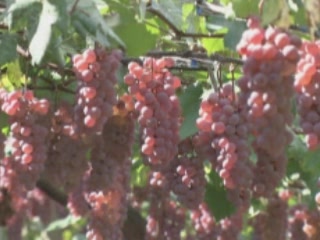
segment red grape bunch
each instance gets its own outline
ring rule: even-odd
[[[298,63],[296,72],[294,85],[298,95],[297,99],[298,111],[300,118],[300,122],[302,130],[305,135],[305,139],[308,149],[313,150],[319,146],[320,142],[320,82],[320,73],[319,69],[320,61],[320,42],[303,42],[301,49],[301,57]]]
[[[38,99],[34,96],[32,91],[25,91],[25,92],[18,90],[11,92],[7,92],[2,89],[0,93],[1,110],[9,115],[10,131],[5,143],[6,156],[1,163],[4,164],[4,176],[1,176],[0,187],[6,188],[15,196],[21,196],[23,197],[27,190],[34,188],[35,184],[38,179],[40,174],[44,167],[44,163],[47,157],[47,150],[46,139],[49,131],[37,121],[41,116],[46,115],[49,109],[49,102],[44,99]]]
[[[238,205],[247,205],[249,200],[248,196],[252,181],[252,167],[249,158],[250,150],[247,142],[248,132],[248,127],[245,119],[241,113],[231,84],[225,84],[219,92],[213,92],[206,97],[201,103],[199,112],[200,116],[197,120],[197,126],[199,130],[199,134],[196,138],[196,145],[202,148],[207,148],[202,150],[207,158],[211,161],[213,167],[223,180],[224,184],[230,193],[231,201]],[[247,195],[241,198],[247,200],[242,204],[240,200],[240,195]]]
[[[273,27],[268,27],[266,30],[260,27],[258,23],[251,19],[248,22],[249,29],[244,32],[241,40],[237,47],[244,60],[243,71],[244,76],[237,81],[241,91],[239,98],[239,103],[243,110],[243,114],[249,123],[249,128],[250,132],[254,138],[253,145],[257,158],[257,163],[254,171],[255,175],[253,190],[257,196],[266,196],[270,195],[283,176],[285,172],[287,160],[286,153],[286,146],[291,142],[292,138],[291,134],[287,128],[292,122],[291,103],[293,96],[293,75],[295,70],[295,66],[299,56],[298,48],[301,43],[299,39]]]
[[[128,67],[130,72],[125,76],[124,81],[129,87],[129,93],[135,98],[135,110],[139,112],[138,122],[141,128],[143,143],[141,149],[142,153],[147,157],[148,163],[154,166],[165,166],[176,154],[178,150],[180,118],[181,112],[179,100],[174,91],[180,86],[180,79],[172,75],[167,68],[173,66],[173,61],[169,58],[162,58],[160,59],[146,58],[142,66],[135,62],[131,62]]]
[[[113,107],[117,102],[116,96],[115,85],[117,82],[116,72],[120,64],[121,55],[119,51],[115,50],[111,52],[108,52],[101,48],[94,49],[88,49],[82,54],[78,54],[73,57],[74,70],[79,81],[77,92],[77,100],[75,108],[75,121],[78,126],[77,133],[87,133],[89,132],[94,133],[101,132],[104,125],[112,115]]]

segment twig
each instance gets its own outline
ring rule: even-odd
[[[177,28],[172,22],[168,19],[159,11],[155,9],[151,6],[150,5],[147,9],[149,12],[155,15],[160,18],[163,22],[165,22],[168,26],[174,33],[177,38],[189,37],[194,38],[222,38],[226,35],[223,33],[214,34],[192,33],[186,33]]]
[[[72,15],[76,9],[76,8],[78,4],[79,0],[75,0],[75,1],[70,11],[69,10],[69,15]]]

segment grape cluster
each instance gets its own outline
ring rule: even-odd
[[[129,73],[124,77],[124,81],[129,87],[129,93],[133,96],[136,101],[135,106],[135,110],[139,112],[138,122],[141,128],[143,142],[141,149],[142,153],[147,157],[148,163],[154,166],[165,166],[177,153],[177,147],[179,140],[179,131],[181,110],[179,100],[174,91],[180,86],[180,79],[172,75],[167,68],[173,66],[173,61],[168,58],[155,59],[151,58],[144,59],[143,66],[135,62],[131,62],[128,67]]]
[[[303,230],[304,223],[306,216],[306,209],[305,207],[300,205],[298,205],[291,207],[289,211],[288,228],[288,234],[289,240],[307,240],[307,236]]]
[[[301,57],[298,63],[296,72],[294,85],[297,92],[297,101],[298,111],[300,118],[300,123],[302,130],[305,135],[305,139],[308,149],[312,150],[316,149],[319,145],[320,140],[320,96],[319,98],[320,90],[320,74],[319,70],[320,58],[320,42],[303,42],[301,49]]]
[[[285,150],[287,145],[291,142],[292,136],[286,127],[292,123],[293,117],[291,111],[291,102],[293,95],[293,75],[299,56],[298,48],[301,44],[300,40],[276,28],[270,27],[266,29],[261,28],[255,21],[248,21],[249,29],[243,33],[242,38],[237,47],[238,52],[241,54],[244,61],[243,70],[244,76],[237,81],[241,91],[239,95],[239,103],[243,110],[243,114],[246,118],[249,124],[249,129],[254,138],[253,145],[258,160],[254,171],[255,175],[253,190],[257,196],[270,196],[273,190],[285,173],[287,159]]]
[[[247,141],[248,135],[248,127],[236,101],[234,92],[231,84],[225,84],[219,92],[211,92],[201,103],[199,112],[200,116],[197,120],[197,126],[199,130],[199,134],[196,138],[196,145],[203,149],[202,151],[211,162],[217,172],[223,180],[225,186],[233,192],[231,195],[234,202],[239,202],[240,194],[248,194],[247,190],[251,187],[252,175],[252,168],[251,164],[248,160],[250,151]]]
[[[77,132],[81,133],[84,132],[86,133],[91,132],[95,133],[100,132],[107,121],[112,115],[113,107],[117,102],[116,96],[115,85],[117,82],[116,72],[120,63],[121,54],[116,50],[109,53],[103,49],[98,47],[95,49],[88,49],[82,54],[78,54],[73,57],[74,70],[79,81],[77,92],[77,102],[75,108],[75,121],[78,127]]]
[[[155,206],[151,206],[149,210],[149,215],[147,218],[147,222],[146,227],[147,235],[146,239],[150,240],[153,239],[162,239],[171,240],[180,239],[181,232],[185,226],[186,215],[186,211],[183,207],[179,206],[176,202],[167,198],[161,204],[163,205],[161,210]]]
[[[87,159],[86,154],[89,148],[81,141],[72,139],[68,136],[62,135],[56,135],[51,139],[48,151],[48,157],[46,161],[44,170],[42,174],[46,179],[50,179],[51,183],[57,186],[62,187],[65,191],[70,192],[78,185],[81,180],[84,173],[88,167]]]
[[[320,212],[318,211],[314,211],[308,210],[310,211],[307,211],[306,217],[304,221],[303,230],[303,232],[307,235],[307,239],[310,240],[315,240],[320,239]]]
[[[179,153],[164,171],[168,184],[169,189],[177,196],[177,200],[187,208],[190,209],[196,209],[203,200],[205,191],[206,183],[203,163],[202,159],[195,155],[190,155],[193,148],[191,140],[186,140],[179,144]]]
[[[34,97],[33,92],[29,91],[23,92],[19,90],[8,92],[1,90],[0,94],[1,108],[5,113],[9,115],[10,128],[10,132],[5,142],[5,147],[7,155],[3,160],[4,170],[5,170],[4,177],[0,183],[4,187],[8,189],[13,195],[20,195],[25,193],[25,191],[34,188],[36,182],[44,166],[47,155],[47,150],[46,139],[49,131],[43,126],[38,124],[37,120],[42,116],[47,114],[49,107],[49,102],[44,99],[38,99]]]
[[[269,198],[268,204],[265,212],[261,212],[252,219],[252,225],[255,231],[254,233],[255,239],[270,240],[268,239],[281,240],[286,239],[287,227],[288,224],[287,219],[287,213],[288,207],[287,202],[283,200],[277,196],[272,196],[274,197]]]
[[[196,232],[197,239],[206,240],[213,239],[216,234],[216,221],[214,217],[212,215],[208,207],[205,203],[201,203],[200,205],[199,203],[198,209],[195,209],[191,211],[191,220],[193,225]]]
[[[87,237],[89,240],[98,239],[122,239],[122,226],[126,217],[127,205],[127,193],[130,189],[130,170],[131,164],[130,160],[131,152],[131,148],[133,143],[134,123],[130,116],[114,115],[108,120],[103,129],[101,136],[96,136],[91,153],[91,167],[87,172],[84,181],[84,196],[90,207],[89,216],[89,222],[87,228]],[[123,111],[116,111],[120,113]]]

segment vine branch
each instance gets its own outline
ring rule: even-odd
[[[192,38],[222,38],[226,35],[223,33],[214,34],[194,33],[187,33],[182,31],[178,28],[162,13],[158,10],[152,7],[152,5],[149,5],[147,8],[148,11],[161,19],[164,23],[168,25],[168,26],[174,33],[177,38],[189,37]]]

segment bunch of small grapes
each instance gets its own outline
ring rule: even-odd
[[[206,203],[201,203],[198,207],[198,209],[195,209],[191,211],[191,215],[190,215],[192,223],[196,232],[196,239],[207,240],[211,239],[215,239],[216,233],[216,221],[214,217],[211,213]]]
[[[239,211],[228,217],[220,220],[218,225],[217,226],[217,235],[215,239],[224,240],[235,240],[239,239],[240,234],[243,226],[243,216],[241,211]]]
[[[243,114],[249,123],[249,129],[254,138],[253,142],[253,146],[257,156],[257,164],[255,170],[255,178],[253,188],[256,196],[270,196],[273,190],[285,173],[287,159],[286,154],[286,146],[291,142],[292,136],[286,127],[292,123],[293,117],[291,111],[291,102],[293,95],[293,76],[299,56],[298,47],[302,44],[299,39],[277,28],[269,27],[266,29],[261,28],[258,23],[251,19],[248,23],[249,29],[244,32],[241,40],[237,47],[238,51],[244,60],[243,71],[244,76],[237,81],[241,91],[239,98],[239,103],[243,110]],[[268,182],[272,179],[272,184]]]
[[[88,167],[87,159],[86,155],[88,151],[88,147],[80,140],[76,140],[64,135],[56,135],[51,139],[48,151],[48,157],[45,163],[44,170],[42,174],[45,179],[50,179],[51,183],[62,188],[67,192],[71,191],[78,185],[81,180],[84,173]]]
[[[117,82],[116,72],[120,64],[121,54],[120,52],[116,50],[108,52],[98,46],[96,49],[88,49],[82,54],[78,54],[73,57],[73,62],[74,70],[78,79],[77,100],[75,107],[75,121],[78,127],[77,131],[80,133],[94,133],[101,132],[105,123],[112,116],[113,106],[117,103],[115,85]]]
[[[306,218],[307,214],[306,209],[304,206],[300,205],[298,205],[291,207],[289,210],[288,229],[288,236],[290,240],[307,240],[307,236],[305,232],[303,230],[304,222]]]
[[[199,134],[196,138],[196,145],[202,148],[206,148],[201,152],[204,152],[206,157],[210,160],[214,168],[223,180],[225,186],[232,191],[246,191],[251,187],[252,175],[252,167],[249,158],[250,150],[247,142],[248,134],[248,127],[246,123],[246,119],[242,115],[235,98],[235,94],[231,84],[225,84],[219,92],[211,92],[201,103],[199,112],[200,116],[197,120],[197,126],[199,130]],[[233,200],[238,202],[235,198]],[[234,193],[232,196],[236,196]]]
[[[142,144],[141,151],[147,158],[149,164],[161,167],[166,165],[176,154],[178,149],[180,120],[181,110],[179,100],[174,91],[180,86],[180,79],[172,75],[167,68],[173,66],[173,61],[168,58],[155,59],[151,58],[146,58],[142,66],[135,62],[131,62],[128,67],[130,72],[124,78],[125,83],[129,86],[129,93],[135,98],[135,110],[139,113],[138,122],[141,128],[142,136]]]
[[[306,217],[304,221],[303,230],[303,232],[307,235],[307,239],[310,240],[315,240],[320,239],[320,212],[316,210],[310,210],[308,211],[307,212]]]
[[[253,226],[254,230],[253,236],[257,239],[267,240],[272,239],[277,240],[281,240],[286,239],[287,227],[288,223],[287,221],[288,207],[287,202],[283,200],[277,196],[273,196],[268,200],[268,204],[265,212],[261,212],[254,217],[251,221],[251,225]]]
[[[127,194],[130,190],[130,173],[131,163],[130,159],[134,133],[134,122],[130,115],[113,115],[107,122],[104,127],[100,136],[96,136],[90,156],[90,168],[85,175],[83,190],[85,198],[90,207],[89,216],[89,222],[87,228],[87,239],[122,239],[122,228],[127,212]],[[124,113],[123,109],[119,109],[115,112],[119,114]],[[118,106],[126,106],[121,104]]]
[[[165,176],[167,181],[169,185],[169,189],[177,196],[177,200],[188,209],[196,209],[203,200],[205,192],[206,183],[203,162],[204,161],[195,154],[189,153],[193,151],[192,139],[186,139],[179,144],[179,153],[164,171]]]
[[[319,69],[320,59],[320,42],[303,42],[301,49],[301,57],[298,63],[296,72],[294,85],[298,95],[297,98],[298,111],[300,118],[300,123],[302,130],[305,135],[305,139],[308,149],[313,150],[319,146],[320,132],[320,73]]]
[[[183,207],[179,206],[176,202],[168,198],[160,202],[162,206],[161,209],[155,205],[152,205],[149,210],[149,214],[147,218],[146,231],[146,239],[165,239],[170,240],[181,239],[181,233],[185,225],[186,215],[186,211]]]
[[[39,124],[38,123],[39,118],[47,114],[49,107],[49,102],[44,99],[38,99],[34,96],[32,91],[27,91],[23,92],[19,90],[11,92],[7,92],[1,88],[0,93],[1,108],[5,113],[9,115],[10,131],[5,143],[5,147],[7,156],[3,159],[4,171],[4,178],[0,181],[1,186],[6,188],[14,195],[23,195],[25,191],[34,188],[36,182],[44,166],[44,163],[47,157],[47,148],[46,141],[48,133],[47,128]]]

